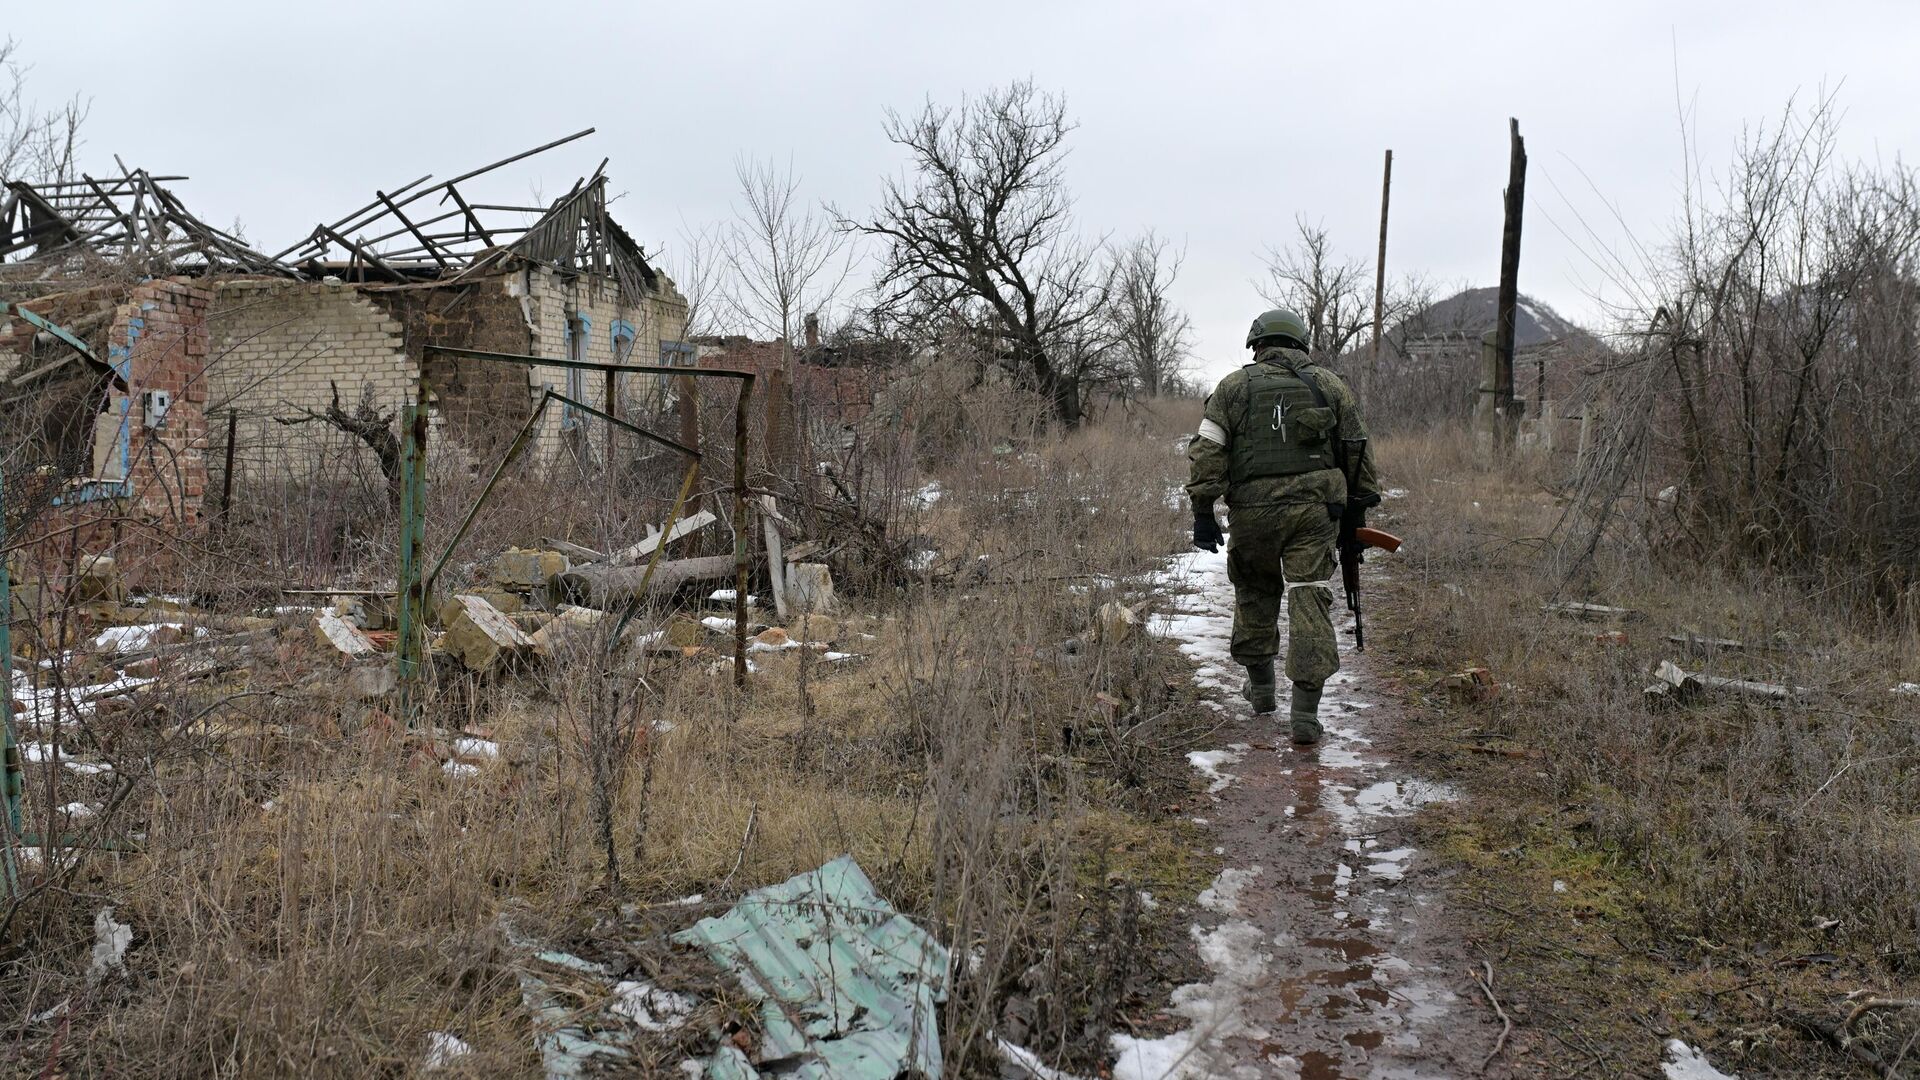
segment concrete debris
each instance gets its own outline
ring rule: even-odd
[[[790,630],[809,642],[835,643],[843,637],[844,631],[839,620],[822,615],[803,614],[789,623]]]
[[[677,943],[700,947],[713,962],[734,975],[747,995],[761,1002],[762,1039],[756,1058],[771,1068],[764,1075],[738,1046],[724,1040],[706,1066],[707,1078],[753,1078],[774,1074],[794,1080],[884,1080],[901,1075],[942,1076],[937,1005],[945,1000],[950,961],[948,950],[924,929],[896,912],[850,857],[843,856],[817,869],[748,894],[731,910],[672,936]]]
[[[515,548],[509,549],[496,558],[492,571],[492,579],[499,584],[524,590],[545,586],[555,577],[569,570],[568,558],[558,551]]]
[[[475,672],[486,672],[520,657],[532,650],[532,640],[496,608],[480,597],[460,594],[454,598],[459,606],[459,613],[448,625],[444,640],[446,650],[458,658],[465,667]]]
[[[397,687],[398,679],[394,664],[387,662],[364,662],[353,665],[349,670],[343,684],[348,694],[355,699],[363,701],[382,700],[392,695]]]
[[[397,627],[394,597],[387,594],[366,593],[353,597],[347,607],[340,609],[346,611],[356,625],[365,630],[389,630]]]
[[[830,570],[825,563],[795,563],[788,567],[786,584],[788,602],[793,612],[802,613],[832,614],[839,608]]]
[[[594,642],[601,622],[615,617],[611,613],[592,608],[568,606],[530,634],[533,652],[543,658],[550,658],[585,648]],[[633,636],[631,627],[627,636]]]
[[[373,643],[361,629],[329,607],[323,609],[314,616],[315,635],[322,644],[330,647],[351,660],[372,655],[378,651]]]
[[[1499,696],[1501,688],[1489,668],[1473,667],[1460,672],[1443,677],[1435,685],[1447,692],[1454,700],[1464,704],[1479,704],[1493,701]]]
[[[1138,631],[1141,621],[1134,610],[1117,602],[1110,601],[1100,607],[1096,615],[1096,625],[1100,641],[1110,645],[1116,645],[1131,639]]]
[[[647,564],[627,566],[600,565],[573,569],[560,577],[556,583],[559,593],[573,602],[601,608],[615,608],[640,595],[642,581],[647,582],[646,597],[670,595],[684,585],[699,581],[725,581],[735,576],[736,568],[732,554],[663,561],[653,568],[649,578]]]
[[[78,603],[108,602],[117,604],[125,601],[126,591],[113,556],[95,555],[86,558],[81,564],[66,599]]]
[[[96,985],[111,975],[123,975],[127,973],[124,957],[132,939],[132,928],[113,919],[114,908],[108,905],[99,911],[94,922],[95,940],[86,977],[88,985]]]
[[[1671,660],[1664,660],[1654,671],[1656,681],[1643,691],[1650,701],[1687,701],[1704,692],[1727,693],[1768,701],[1786,701],[1805,696],[1811,692],[1808,688],[1687,672]]]

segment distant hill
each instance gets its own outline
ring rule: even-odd
[[[1390,340],[1404,340],[1438,336],[1461,337],[1475,341],[1494,328],[1497,316],[1497,287],[1468,289],[1436,302],[1402,322]],[[1517,299],[1515,342],[1519,349],[1558,340],[1579,346],[1597,342],[1591,333],[1561,315],[1544,303],[1522,294]]]

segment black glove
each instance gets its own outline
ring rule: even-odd
[[[1353,497],[1343,504],[1337,504],[1340,510],[1336,516],[1339,523],[1338,534],[1338,545],[1341,550],[1357,549],[1359,545],[1356,536],[1357,530],[1365,526],[1367,510],[1378,505],[1381,499],[1377,492]]]
[[[1196,548],[1210,552],[1217,552],[1225,538],[1214,515],[1212,502],[1194,503],[1193,544]]]

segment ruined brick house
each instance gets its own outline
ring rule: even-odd
[[[803,344],[795,346],[776,340],[756,340],[740,336],[692,338],[695,361],[700,368],[747,371],[756,374],[763,397],[785,396],[799,424],[805,424],[815,446],[845,449],[872,420],[875,400],[884,385],[890,367],[897,359],[898,346],[849,336],[823,341],[817,317],[806,317]]]
[[[497,363],[427,352],[433,346],[612,364],[691,363],[691,348],[681,343],[686,301],[607,211],[607,177],[597,172],[545,207],[500,206],[467,199],[456,185],[488,169],[431,188],[408,184],[271,257],[191,216],[162,181],[178,180],[131,170],[118,179],[37,185],[7,182],[0,197],[0,353],[0,420],[31,436],[35,481],[56,505],[103,501],[192,528],[204,521],[210,469],[233,433],[241,481],[306,474],[320,457],[375,459],[366,442],[324,421],[331,407],[386,417],[419,394],[429,403],[435,448],[489,459],[521,428],[546,389],[614,411],[646,381],[569,369]],[[536,459],[605,453],[603,429],[572,408],[555,404],[535,432]]]

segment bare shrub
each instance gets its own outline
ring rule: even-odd
[[[1728,181],[1714,194],[1694,189],[1667,256],[1650,268],[1640,342],[1609,371],[1605,447],[1582,480],[1588,507],[1601,522],[1625,509],[1657,526],[1660,550],[1675,557],[1765,566],[1820,589],[1824,601],[1887,614],[1911,605],[1920,548],[1920,391],[1913,360],[1920,328],[1920,202],[1913,172],[1903,164],[1845,165],[1836,158],[1836,114],[1829,98],[1804,111],[1791,107],[1773,129],[1756,131],[1743,143]]]

